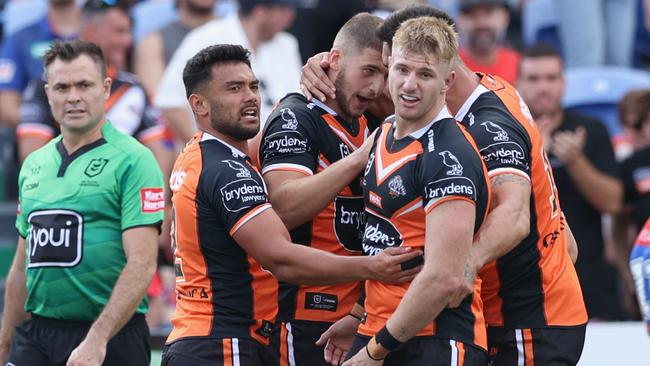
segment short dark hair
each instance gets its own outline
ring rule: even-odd
[[[332,46],[340,48],[344,51],[351,49],[355,51],[359,51],[368,48],[382,52],[382,42],[378,37],[376,31],[382,23],[382,19],[374,15],[367,13],[359,13],[347,21],[338,32]]]
[[[517,74],[521,76],[521,68],[522,64],[525,59],[532,59],[546,57],[551,57],[558,58],[562,63],[562,57],[556,48],[546,43],[538,43],[525,49],[521,54],[518,66],[518,70]]]
[[[212,66],[216,64],[242,62],[250,67],[250,51],[240,45],[223,44],[219,44],[206,47],[200,51],[189,60],[187,62],[183,72],[183,81],[186,91],[187,98],[201,85],[212,80]]]
[[[400,25],[407,20],[422,17],[431,17],[443,20],[453,28],[455,25],[453,18],[443,11],[434,7],[423,5],[412,5],[393,13],[386,18],[381,26],[377,29],[377,34],[382,41],[387,43],[392,49],[392,40]]]
[[[96,44],[79,40],[72,40],[70,41],[55,41],[47,51],[43,57],[44,67],[45,71],[55,60],[59,59],[66,62],[70,62],[76,59],[82,55],[87,55],[99,66],[102,77],[105,78],[107,74],[105,61],[102,50]]]

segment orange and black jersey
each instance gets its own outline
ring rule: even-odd
[[[310,102],[301,94],[288,94],[274,110],[267,121],[260,146],[259,158],[263,174],[273,171],[296,171],[308,176],[317,174],[335,162],[347,156],[362,145],[369,133],[365,117],[358,118],[351,124],[343,120],[332,110],[318,101]],[[359,177],[346,186],[328,206],[310,221],[291,231],[291,237],[294,243],[306,245],[339,255],[361,255],[361,237],[365,220],[362,192],[360,184],[361,173]],[[348,314],[360,294],[360,284],[355,282],[333,286],[299,286],[281,283],[279,319],[283,321],[302,320],[333,322]]]
[[[176,161],[170,180],[174,213],[172,234],[175,259],[177,300],[176,311],[171,321],[174,327],[166,343],[189,337],[236,338],[254,339],[268,345],[268,336],[277,313],[277,298],[278,284],[274,277],[240,247],[231,236],[248,221],[270,207],[262,178],[242,152],[222,141],[204,132],[198,132],[186,146]]]
[[[531,181],[530,220],[530,234],[510,252],[484,267],[480,274],[483,280],[482,293],[486,320],[490,326],[504,326],[510,328],[536,328],[550,326],[572,326],[586,323],[587,319],[579,282],[573,265],[568,254],[564,215],[561,210],[553,177],[541,139],[541,135],[526,106],[512,86],[498,77],[480,74],[481,83],[460,109],[455,118],[465,126],[476,142],[491,178],[501,174],[514,174]]]
[[[371,151],[364,178],[364,201],[366,206],[367,220],[363,240],[363,249],[365,255],[376,255],[388,247],[407,246],[424,248],[426,215],[437,206],[449,200],[466,200],[475,206],[474,232],[478,231],[489,207],[489,188],[485,167],[471,138],[461,126],[454,121],[445,107],[430,124],[406,137],[398,140],[393,137],[395,128],[393,123],[383,123]],[[438,317],[419,332],[418,336],[435,336],[457,340],[487,349],[484,319],[481,312],[480,281],[477,281],[473,295],[467,297],[459,308],[442,310]],[[367,314],[366,322],[359,327],[359,333],[371,336],[379,331],[396,309],[410,284],[398,285],[386,284],[376,281],[366,281],[366,296],[365,307]]]

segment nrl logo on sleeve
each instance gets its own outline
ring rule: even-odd
[[[463,168],[456,156],[449,151],[445,150],[437,154],[443,158],[443,164],[450,168],[446,174],[452,176],[458,176],[463,174]]]
[[[241,178],[251,178],[251,174],[249,170],[241,163],[236,161],[230,160],[223,160],[222,162],[226,163],[230,168],[236,171],[237,171],[236,177]]]
[[[289,108],[284,108],[280,110],[282,120],[286,122],[281,126],[281,127],[285,129],[296,130],[298,125],[298,122],[296,117],[292,110]]]
[[[140,190],[141,196],[141,211],[144,213],[154,213],[160,211],[164,209],[164,193],[162,188],[144,188]]]
[[[103,158],[95,158],[90,161],[86,168],[84,172],[84,174],[90,178],[92,178],[102,173],[102,172],[104,168],[108,162],[108,160]]]
[[[487,121],[480,124],[490,133],[495,135],[497,135],[493,137],[493,141],[509,141],[509,137],[506,131],[498,125],[490,121]]]

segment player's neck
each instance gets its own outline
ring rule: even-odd
[[[226,134],[220,132],[213,128],[208,128],[203,131],[209,134],[239,150],[240,151],[248,156],[248,140],[242,140],[234,138]]]
[[[68,130],[62,126],[61,132],[62,136],[62,141],[68,155],[72,155],[76,151],[82,147],[86,145],[90,144],[102,138],[102,129],[106,123],[106,118],[89,131],[82,132],[78,133],[77,132]]]
[[[447,91],[446,102],[448,108],[451,114],[455,115],[465,102],[479,85],[480,84],[480,80],[479,76],[462,64],[459,64],[453,68],[456,74],[454,83],[451,88]]]
[[[441,98],[430,110],[427,114],[420,118],[416,120],[410,120],[403,117],[396,113],[396,127],[393,135],[395,139],[402,139],[416,131],[420,130],[426,126],[434,120],[445,106],[444,98]]]

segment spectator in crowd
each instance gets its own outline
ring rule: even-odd
[[[143,298],[156,268],[156,250],[164,203],[162,175],[151,152],[128,136],[117,131],[105,115],[105,102],[109,97],[111,83],[101,49],[91,42],[56,42],[44,56],[47,94],[54,115],[61,128],[61,136],[29,156],[22,166],[19,181],[20,202],[16,222],[19,237],[16,253],[8,276],[0,340],[0,363],[12,365],[105,365],[136,366],[147,365],[150,360],[149,333],[144,317],[148,304]]]
[[[566,67],[594,66],[606,64],[627,67],[631,67],[636,19],[637,0],[555,0],[555,4],[558,10],[560,25],[560,39],[565,58]]]
[[[77,36],[80,20],[80,12],[74,0],[49,0],[47,14],[39,21],[3,39],[0,51],[0,123],[14,128],[20,120],[20,112],[21,94],[31,80],[42,77],[43,71],[42,56],[55,39],[72,39]]]
[[[576,263],[576,268],[579,275],[588,312],[590,317],[609,320],[621,319],[622,315],[618,293],[618,277],[616,271],[605,259],[606,250],[603,235],[601,215],[619,212],[621,207],[623,194],[622,184],[618,177],[619,172],[609,135],[604,125],[598,120],[563,110],[561,102],[565,87],[562,59],[555,49],[546,45],[537,45],[525,51],[520,62],[517,88],[528,105],[532,115],[539,126],[558,190],[561,206],[576,238],[580,254]]]
[[[170,61],[174,53],[185,37],[190,31],[216,18],[213,9],[217,0],[176,0],[176,5],[178,12],[178,19],[166,25],[159,30],[144,37],[136,46],[134,56],[134,71],[140,78],[142,83],[149,95],[153,97],[163,75],[165,68]]]
[[[460,9],[461,13],[457,23],[462,45],[459,53],[461,58],[468,68],[475,71],[498,75],[510,83],[516,82],[519,53],[503,45],[510,18],[507,0],[460,0]]]
[[[650,216],[650,119],[648,115],[650,111],[650,90],[636,90],[625,95],[619,104],[619,119],[622,125],[627,146],[629,152],[621,165],[621,176],[624,186],[625,204],[622,211],[613,217],[612,234],[615,246],[615,258],[621,272],[623,286],[623,307],[630,316],[636,318],[639,309],[634,298],[634,283],[627,263],[629,254],[634,244],[634,240],[638,233],[641,226]]]
[[[133,74],[123,71],[126,65],[127,55],[132,43],[131,23],[127,10],[120,6],[109,5],[101,0],[89,0],[82,9],[80,36],[82,40],[97,44],[105,55],[108,76],[113,80],[111,87],[111,97],[105,102],[107,117],[119,131],[135,137],[152,150],[158,161],[162,162],[165,155],[161,141],[162,137],[162,127],[159,123],[159,114],[150,104],[143,88]],[[20,161],[24,160],[28,154],[44,145],[51,139],[59,134],[59,125],[52,115],[44,88],[45,82],[40,76],[31,82],[24,94],[24,101],[22,102],[20,123],[17,128]]]
[[[195,130],[195,126],[184,91],[181,75],[185,63],[197,52],[207,46],[220,43],[241,44],[252,52],[251,62],[260,82],[260,94],[262,99],[261,120],[265,121],[277,101],[289,91],[298,89],[300,66],[300,57],[296,39],[283,31],[292,24],[295,14],[295,0],[239,0],[239,13],[223,19],[213,20],[194,30],[187,35],[175,53],[166,69],[162,80],[155,97],[155,105],[161,108],[166,119],[176,138],[184,143],[191,138]]]

